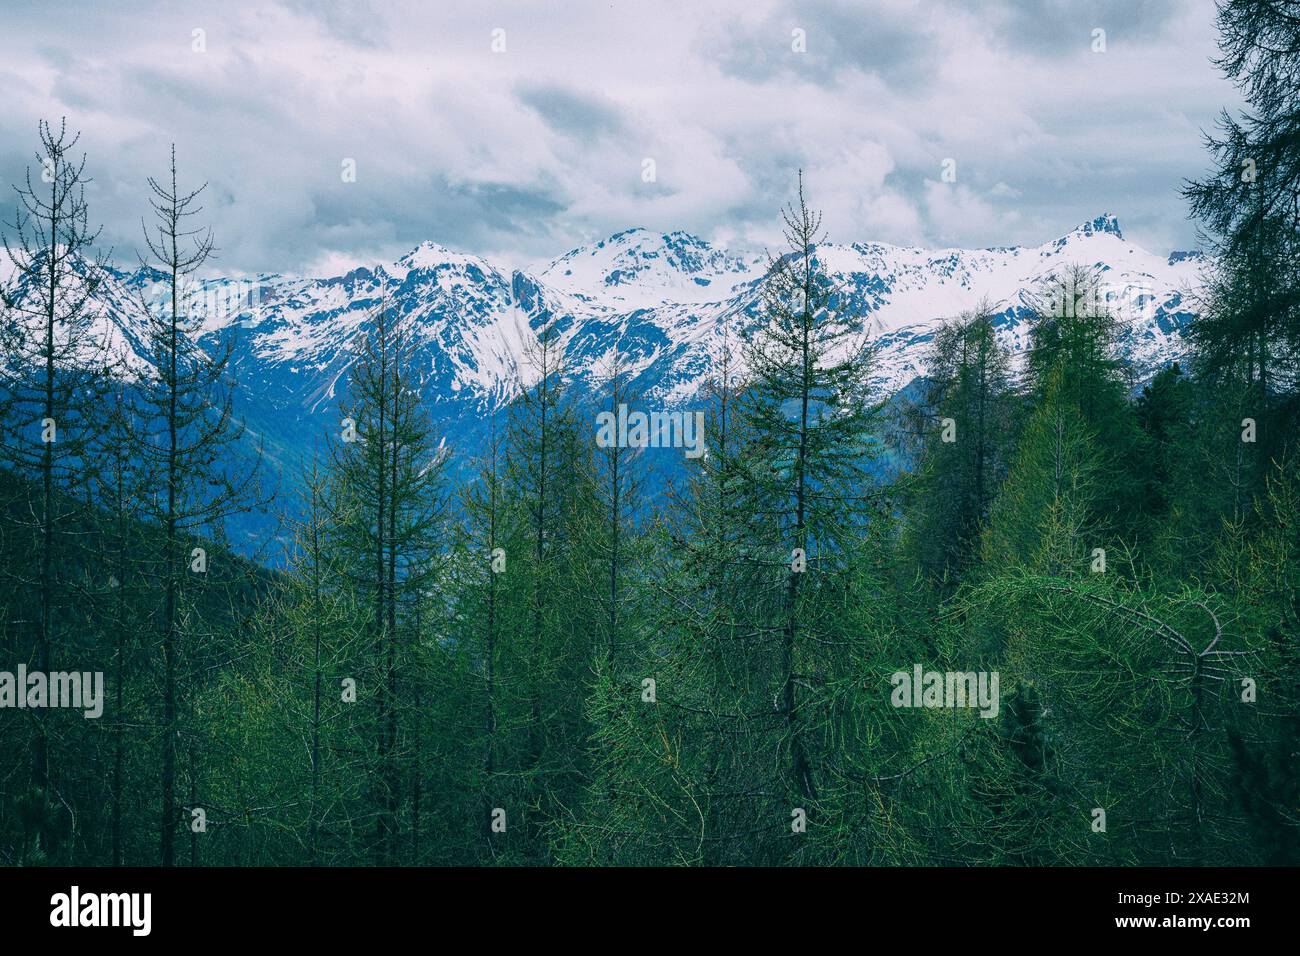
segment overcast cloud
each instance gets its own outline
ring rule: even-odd
[[[672,2],[383,2],[29,3],[0,0],[4,52],[0,60],[0,179],[14,183],[33,162],[37,119],[67,116],[89,157],[92,211],[120,262],[134,261],[150,175],[161,175],[174,140],[183,182],[209,182],[207,213],[217,234],[221,273],[336,272],[353,265],[394,259],[424,239],[522,266],[631,226],[688,230],[716,242],[757,247],[779,240],[777,207],[788,198],[799,166],[833,240],[980,246],[1039,243],[1105,211],[1117,214],[1130,238],[1156,251],[1196,246],[1178,185],[1206,168],[1201,132],[1239,98],[1209,60],[1215,54],[1212,0],[936,0]],[[956,160],[957,182],[940,181],[947,158]],[[356,163],[356,182],[344,182],[340,172],[346,159]],[[795,30],[805,31],[806,53],[791,50]],[[1105,30],[1106,52],[1093,53],[1095,29]],[[504,30],[505,52],[493,52],[493,30]],[[642,181],[645,159],[655,161],[655,181]],[[197,29],[207,49],[195,53]]]

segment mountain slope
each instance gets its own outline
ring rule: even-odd
[[[204,318],[202,344],[230,341],[236,404],[254,433],[266,439],[276,469],[286,470],[347,414],[344,387],[355,340],[377,308],[387,307],[406,321],[421,391],[446,442],[472,453],[487,417],[533,383],[527,352],[539,329],[552,321],[560,335],[570,373],[579,392],[590,391],[607,361],[618,352],[634,371],[633,387],[647,408],[690,405],[706,380],[726,329],[733,341],[758,319],[759,292],[767,256],[719,249],[688,233],[631,229],[564,254],[534,273],[501,269],[490,262],[426,242],[395,262],[324,278],[265,275],[250,280],[212,279],[194,284],[186,305]],[[1072,265],[1083,265],[1098,275],[1122,327],[1122,345],[1139,370],[1148,373],[1182,354],[1181,331],[1190,320],[1204,258],[1198,253],[1153,254],[1126,240],[1114,216],[1101,216],[1042,246],[969,250],[904,247],[872,242],[820,246],[816,255],[840,289],[836,306],[858,317],[877,350],[874,380],[883,397],[923,374],[927,344],[940,323],[986,300],[995,311],[999,333],[1017,353],[1025,349],[1030,305],[1049,277]],[[99,331],[126,355],[128,371],[150,362],[142,337],[145,310],[164,303],[162,276],[147,270],[109,273],[99,296]]]

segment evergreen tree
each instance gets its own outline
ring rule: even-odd
[[[1032,406],[1044,404],[1049,388],[1077,411],[1094,444],[1097,487],[1092,516],[1106,532],[1131,543],[1142,524],[1138,509],[1145,480],[1142,436],[1129,403],[1128,364],[1119,351],[1119,321],[1110,309],[1098,275],[1079,265],[1051,277],[1042,290],[1031,329],[1023,382]]]
[[[628,648],[618,672],[600,666],[587,708],[592,729],[594,762],[582,814],[570,821],[559,859],[578,864],[652,865],[753,862],[764,859],[766,838],[775,831],[767,782],[753,755],[779,721],[763,698],[767,678],[759,674],[770,646],[758,637],[745,597],[756,570],[744,560],[744,518],[737,493],[743,425],[739,417],[740,387],[730,326],[724,323],[718,336],[712,374],[701,397],[705,405],[704,456],[687,460],[685,485],[668,488],[662,515],[646,533],[647,571],[636,583],[647,591],[645,639]]]
[[[1223,112],[1218,133],[1207,138],[1213,168],[1205,178],[1187,183],[1184,190],[1194,217],[1201,221],[1214,257],[1200,316],[1189,332],[1196,351],[1196,371],[1239,401],[1241,415],[1255,419],[1259,433],[1249,473],[1251,495],[1262,493],[1273,462],[1282,460],[1294,442],[1300,408],[1300,383],[1295,374],[1300,348],[1300,287],[1295,280],[1297,205],[1300,201],[1300,151],[1297,147],[1296,124],[1300,109],[1300,21],[1286,5],[1266,0],[1225,0],[1219,5],[1220,69],[1243,93],[1247,106],[1239,118]]]
[[[1084,574],[1093,558],[1092,549],[1105,546],[1094,518],[1097,489],[1095,444],[1079,410],[1066,398],[1059,373],[1048,382],[1045,398],[1024,429],[1008,477],[991,509],[988,525],[981,544],[983,565],[987,573],[999,574],[1010,568],[1024,568],[1060,576]]]
[[[423,594],[437,584],[435,557],[443,505],[441,497],[442,454],[434,443],[432,429],[415,384],[410,355],[410,334],[383,304],[358,341],[343,406],[343,429],[333,445],[332,475],[347,522],[337,535],[341,559],[360,603],[371,608],[369,631],[372,659],[363,677],[373,708],[374,760],[370,770],[374,824],[371,852],[376,863],[395,863],[398,852],[399,818],[403,803],[402,769],[410,721],[423,719],[411,710],[421,679],[415,653],[425,636],[416,633],[415,613]]]
[[[454,637],[445,667],[438,669],[439,689],[434,694],[448,704],[440,718],[445,738],[462,740],[466,753],[452,765],[460,771],[450,787],[464,792],[464,813],[474,819],[467,851],[474,860],[493,861],[506,844],[502,831],[493,829],[493,811],[523,804],[522,791],[511,777],[531,715],[519,706],[525,699],[526,670],[519,643],[512,638],[521,631],[517,617],[527,600],[520,591],[521,575],[510,573],[527,546],[521,532],[522,514],[509,499],[506,475],[506,445],[493,412],[486,443],[474,474],[464,482],[459,492],[461,517],[450,557]]]
[[[778,686],[776,698],[784,726],[779,750],[786,755],[785,790],[806,806],[817,801],[817,773],[806,730],[825,705],[824,689],[806,675],[816,670],[819,642],[830,639],[834,625],[823,588],[837,589],[848,545],[860,523],[871,448],[867,430],[872,410],[865,391],[869,355],[860,325],[837,310],[836,291],[817,257],[821,217],[806,205],[801,177],[797,202],[783,214],[788,253],[771,260],[763,290],[761,323],[746,340],[745,358],[749,377],[743,412],[752,441],[743,462],[742,487],[753,550],[749,558],[781,571],[767,582],[768,593],[754,596],[770,606],[768,632],[778,645],[772,675]]]
[[[972,313],[942,327],[936,334],[929,357],[926,392],[917,409],[923,440],[917,476],[908,489],[909,546],[929,579],[940,581],[958,577],[972,559],[989,507],[1005,474],[1011,447],[1014,409],[1007,350],[998,341],[987,303]]]
[[[586,722],[583,710],[593,657],[593,634],[587,622],[571,613],[581,586],[574,574],[577,563],[587,561],[581,552],[578,528],[581,502],[587,502],[583,462],[592,433],[580,435],[575,409],[567,391],[563,344],[556,320],[544,318],[525,354],[523,390],[513,406],[508,426],[507,489],[519,510],[523,552],[508,555],[512,586],[526,596],[526,611],[512,614],[511,653],[520,668],[514,681],[522,692],[527,715],[518,773],[524,800],[519,807],[500,807],[517,831],[510,842],[520,858],[536,863],[550,858],[548,828],[579,800],[586,771]]]
[[[294,750],[308,754],[306,773],[307,815],[306,854],[310,866],[329,858],[331,837],[336,835],[340,805],[347,806],[346,794],[353,789],[343,782],[352,763],[342,742],[356,740],[344,708],[350,708],[347,679],[357,673],[364,619],[346,575],[337,539],[351,523],[350,502],[329,486],[327,477],[313,461],[301,475],[302,518],[295,522],[292,561],[272,610],[284,657],[284,679],[293,685],[287,694],[292,710],[306,726],[302,747]]]
[[[641,494],[643,461],[647,453],[645,448],[624,447],[617,439],[603,446],[598,439],[591,460],[585,493],[594,497],[592,512],[582,526],[580,547],[589,557],[583,565],[593,576],[579,587],[592,598],[590,616],[600,624],[595,639],[605,645],[599,652],[608,668],[618,673],[620,659],[629,650],[640,645],[640,628],[644,618],[636,602],[637,593],[633,588],[644,553],[636,522],[645,505]],[[616,353],[599,373],[597,413],[616,423],[622,409],[634,408],[638,397],[628,384],[632,373],[624,356]]]

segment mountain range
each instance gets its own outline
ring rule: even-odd
[[[322,278],[268,274],[249,279],[209,278],[193,283],[188,306],[203,316],[202,344],[229,341],[236,409],[265,444],[275,472],[294,473],[296,460],[347,414],[339,405],[355,339],[383,303],[406,323],[420,389],[442,438],[457,451],[474,453],[486,420],[533,383],[527,349],[545,323],[555,323],[574,388],[588,392],[611,357],[620,353],[632,372],[631,387],[649,409],[689,407],[706,381],[726,328],[732,336],[758,321],[766,253],[723,249],[682,231],[663,234],[634,227],[568,252],[534,270],[515,270],[426,241],[393,263]],[[1027,346],[1031,307],[1049,277],[1074,264],[1093,270],[1120,320],[1121,347],[1142,377],[1182,355],[1182,331],[1192,319],[1205,258],[1200,252],[1152,253],[1125,239],[1115,216],[1102,215],[1043,245],[978,249],[928,249],[873,242],[819,245],[816,256],[839,289],[835,306],[858,318],[877,349],[872,381],[884,398],[924,374],[927,345],[939,324],[984,301],[992,306],[998,333],[1017,355]],[[150,361],[142,333],[149,301],[162,302],[162,274],[142,268],[132,271],[110,270],[98,296],[97,329],[126,355],[128,376]]]

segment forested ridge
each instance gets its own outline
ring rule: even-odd
[[[1251,111],[1210,135],[1208,175],[1183,187],[1213,253],[1187,357],[1136,387],[1094,272],[1082,264],[1045,285],[1022,362],[997,334],[992,303],[951,319],[931,343],[925,379],[893,402],[871,392],[872,344],[819,263],[815,181],[796,180],[782,217],[787,247],[772,253],[757,326],[726,328],[703,395],[704,454],[665,475],[661,458],[683,450],[597,441],[596,414],[652,407],[631,391],[628,360],[609,359],[595,407],[572,392],[556,327],[542,325],[527,352],[526,391],[493,415],[483,447],[447,448],[420,403],[403,316],[382,306],[366,322],[319,455],[275,483],[232,409],[229,356],[195,346],[202,318],[187,312],[185,286],[214,253],[199,186],[188,186],[175,150],[149,191],[140,255],[165,278],[166,296],[149,304],[149,371],[128,375],[94,330],[96,272],[105,262],[84,193],[90,166],[63,124],[41,125],[38,160],[3,231],[14,272],[0,309],[0,670],[103,672],[107,698],[96,720],[73,708],[0,706],[0,862],[11,865],[1268,865],[1300,863],[1300,364],[1300,147],[1300,23],[1263,0],[1226,0],[1220,9],[1224,69],[1246,92]],[[228,547],[223,523],[252,510],[284,517],[259,563]],[[981,710],[901,680],[925,673],[969,675],[995,696]]]

